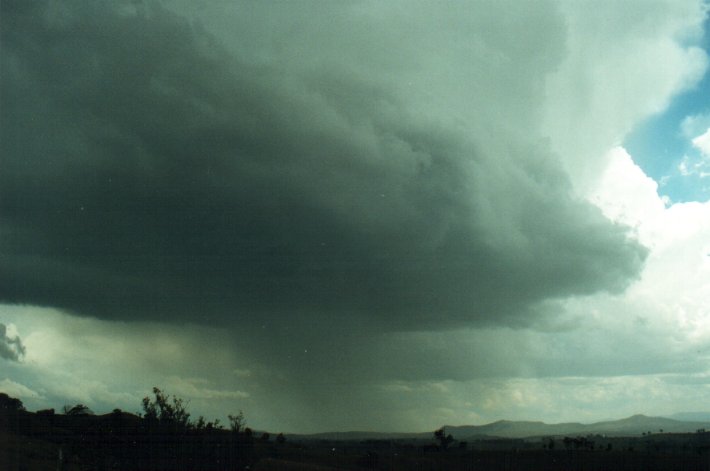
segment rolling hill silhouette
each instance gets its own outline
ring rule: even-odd
[[[458,440],[467,440],[485,438],[522,438],[552,436],[579,435],[585,435],[594,434],[612,436],[635,436],[650,432],[655,433],[663,432],[674,433],[694,432],[702,428],[710,429],[710,422],[683,421],[662,417],[651,417],[639,414],[624,419],[586,424],[573,422],[567,423],[548,424],[541,421],[516,421],[502,420],[483,425],[445,426],[446,431]],[[419,439],[430,439],[433,432],[409,433],[390,433],[353,431],[351,432],[328,432],[304,435],[298,434],[288,435],[293,438],[321,440],[354,440]]]

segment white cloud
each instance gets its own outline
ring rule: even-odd
[[[703,155],[707,158],[710,158],[710,126],[704,133],[692,139],[692,142],[695,147],[700,150]]]
[[[681,160],[677,168],[681,176],[686,177],[694,176],[700,178],[705,178],[710,176],[710,160],[701,156],[691,156],[685,155]]]
[[[580,310],[591,308],[614,309],[627,317],[637,316],[650,321],[649,335],[654,336],[659,352],[665,351],[670,359],[675,352],[698,348],[704,350],[710,338],[710,202],[677,203],[667,207],[655,191],[656,186],[631,159],[624,149],[616,148],[610,154],[610,164],[592,195],[592,199],[612,218],[633,223],[640,240],[651,249],[642,277],[622,296],[613,299],[602,296],[576,301]],[[701,358],[696,367],[710,368],[710,364]],[[687,365],[695,362],[688,357]]]
[[[598,182],[596,187],[590,191],[589,198],[602,209],[605,215],[611,219],[628,225],[641,232],[637,234],[643,244],[651,244],[653,236],[647,233],[649,221],[659,219],[665,210],[665,201],[657,196],[658,184],[644,173],[633,161],[630,155],[621,147],[615,147],[603,159],[609,163]]]
[[[710,113],[704,114],[700,114],[692,115],[685,117],[681,123],[680,129],[683,136],[689,139],[693,139],[694,137],[698,136],[710,128]]]
[[[683,177],[687,177],[706,178],[710,176],[710,126],[701,130],[697,129],[699,123],[704,123],[708,117],[701,116],[699,117],[689,117],[685,119],[682,126],[683,134],[690,139],[692,145],[697,151],[691,151],[683,157],[677,166],[678,173]],[[691,129],[696,129],[691,134]]]

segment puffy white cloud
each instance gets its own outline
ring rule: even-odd
[[[704,114],[703,113],[687,116],[682,120],[680,128],[682,135],[688,139],[692,139],[704,133],[708,129],[710,128],[710,113]]]
[[[643,319],[644,328],[640,329],[648,338],[648,348],[662,354],[678,368],[689,368],[700,373],[710,367],[706,353],[710,339],[710,202],[698,202],[678,203],[667,206],[655,191],[655,182],[648,178],[623,149],[615,149],[610,156],[611,162],[593,195],[594,200],[612,217],[631,222],[635,225],[639,239],[651,249],[641,279],[630,287],[624,295],[616,297],[598,296],[579,301],[575,309],[582,311],[592,308],[615,312],[626,317]],[[620,337],[631,337],[635,332],[622,330]]]
[[[708,116],[699,115],[688,117],[684,120],[681,126],[684,136],[688,138],[694,149],[690,150],[687,154],[683,156],[677,167],[679,174],[683,177],[695,177],[701,179],[710,176],[710,127],[704,127],[699,130],[699,125],[709,126],[710,120]]]
[[[590,200],[601,207],[607,217],[627,224],[635,229],[637,238],[646,245],[654,243],[654,235],[647,232],[650,228],[651,222],[661,217],[665,209],[666,202],[658,196],[658,183],[646,175],[633,161],[630,155],[621,147],[614,147],[603,159],[609,163],[597,182],[597,186],[591,190],[589,196]]]
[[[705,157],[710,158],[710,126],[704,133],[692,139],[693,145],[700,150]]]

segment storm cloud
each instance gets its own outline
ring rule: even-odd
[[[639,273],[647,250],[628,236],[626,227],[608,221],[597,208],[575,195],[557,157],[535,127],[545,77],[561,59],[561,44],[552,48],[565,26],[552,14],[548,26],[516,40],[485,26],[492,4],[471,5],[464,23],[456,11],[436,12],[416,32],[394,27],[411,20],[403,8],[384,7],[374,18],[355,5],[278,4],[265,9],[239,3],[234,44],[207,33],[205,28],[158,4],[142,6],[133,2],[20,2],[2,1],[2,35],[0,221],[0,301],[59,307],[70,312],[108,319],[147,319],[254,324],[269,320],[329,319],[389,330],[441,329],[467,325],[527,325],[534,313],[530,308],[546,299],[624,289]],[[530,12],[525,7],[509,13],[509,32],[516,31]],[[256,18],[274,23],[264,31],[247,27]],[[465,47],[453,41],[461,28],[471,35]],[[465,103],[451,101],[451,88],[465,92]],[[461,69],[437,80],[436,69]],[[552,5],[542,1],[537,8],[554,13]],[[329,14],[331,26],[317,26]]]

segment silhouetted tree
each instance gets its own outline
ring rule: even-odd
[[[286,439],[283,433],[279,433],[276,438],[277,443],[281,444],[285,443]]]
[[[230,428],[233,432],[238,433],[243,429],[246,423],[243,412],[241,409],[237,415],[233,415],[229,414],[228,418],[230,422]]]
[[[19,411],[24,411],[25,407],[20,399],[14,398],[9,396],[5,393],[0,393],[0,411],[10,411],[14,412]]]
[[[444,426],[434,432],[434,436],[436,440],[440,442],[440,448],[445,451],[453,441],[453,436],[450,434],[446,435]]]
[[[93,411],[87,406],[80,403],[73,406],[69,405],[63,406],[63,413],[66,415],[74,416],[89,415],[93,415]]]
[[[264,442],[268,442],[270,438],[270,434],[267,432],[263,432],[262,436],[261,437],[261,441]]]
[[[155,398],[152,400],[148,397],[143,398],[142,402],[143,412],[143,418],[149,422],[158,423],[165,425],[171,425],[177,429],[186,429],[189,425],[189,419],[190,415],[187,411],[186,406],[183,399],[173,396],[171,401],[170,395],[165,394],[158,388],[154,386],[153,391]]]
[[[200,416],[195,424],[194,423],[194,428],[197,430],[203,430],[206,428],[206,424],[205,420],[203,416]]]
[[[215,419],[214,421],[208,422],[205,428],[208,431],[218,430],[222,430],[224,428],[221,424],[219,419]]]
[[[91,420],[79,417],[54,418],[53,410],[39,411],[33,414],[25,412],[21,401],[0,392],[0,429],[8,428],[12,433],[23,434],[29,431],[34,435],[51,437],[61,451],[57,469],[140,469],[158,471],[191,471],[246,470],[256,459],[254,441],[251,430],[244,428],[243,413],[236,416],[241,433],[229,433],[223,430],[218,420],[209,423],[210,431],[203,416],[193,425],[184,400],[166,394],[158,388],[152,388],[153,395],[142,399],[142,410],[137,417],[117,409],[107,416],[96,417]],[[66,405],[62,411],[68,416],[79,416],[92,413],[85,404]],[[31,467],[4,466],[0,463],[0,471],[7,469],[35,469]],[[55,421],[61,428],[61,434],[55,434]],[[0,450],[4,444],[0,436]],[[264,440],[269,434],[259,435]]]

